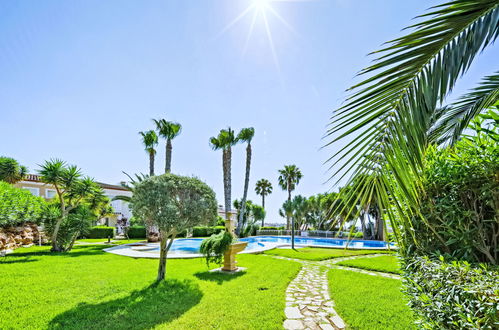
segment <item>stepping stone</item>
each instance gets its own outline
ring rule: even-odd
[[[346,326],[342,319],[338,316],[336,315],[331,318],[331,320],[336,327],[340,329],[344,329]]]
[[[291,319],[300,319],[304,317],[301,313],[298,307],[287,307],[286,306],[285,311],[286,318]]]
[[[299,320],[285,320],[283,326],[285,329],[290,330],[295,330],[304,329],[304,327],[303,323]]]
[[[323,330],[335,330],[335,329],[332,325],[328,324],[320,324],[319,327]]]

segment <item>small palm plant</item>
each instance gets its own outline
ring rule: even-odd
[[[244,128],[238,133],[237,140],[247,143],[246,152],[246,166],[244,186],[243,195],[241,202],[241,208],[240,212],[236,231],[239,236],[243,225],[243,221],[244,215],[246,211],[246,202],[249,184],[250,172],[252,151],[251,142],[254,136],[255,130],[251,127],[249,128]]]
[[[265,211],[265,196],[266,196],[272,193],[273,188],[271,182],[266,179],[261,179],[257,181],[255,188],[255,192],[262,197],[262,207]],[[264,218],[262,218],[262,228],[264,225]]]
[[[299,183],[303,175],[300,170],[296,165],[286,165],[283,170],[279,170],[280,175],[278,179],[279,185],[282,189],[288,192],[288,201],[292,202],[291,201],[291,193],[296,187]],[[291,217],[287,216],[287,228],[289,231],[290,225],[290,218]]]
[[[145,151],[148,153],[149,157],[149,174],[150,176],[154,176],[154,166],[156,151],[155,147],[158,145],[158,137],[155,131],[151,130],[144,132],[139,132],[139,133],[142,137],[142,141],[145,148]]]
[[[169,121],[162,119],[157,120],[153,119],[154,123],[156,124],[156,128],[159,135],[166,140],[165,166],[165,173],[171,173],[172,148],[172,140],[180,134],[182,128],[181,124]]]
[[[229,128],[220,130],[218,136],[210,138],[210,144],[213,150],[222,150],[223,175],[224,189],[225,214],[227,220],[230,220],[231,200],[231,170],[232,146],[238,143],[238,141],[235,135],[233,130],[229,127]]]

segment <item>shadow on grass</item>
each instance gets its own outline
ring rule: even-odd
[[[208,281],[215,282],[220,285],[225,282],[238,278],[246,274],[246,272],[244,271],[236,273],[230,274],[226,274],[218,272],[211,272],[208,271],[204,272],[199,272],[194,274],[197,278],[204,281]]]
[[[34,259],[30,257],[19,257],[21,258],[7,256],[5,257],[0,257],[0,265],[2,264],[6,264],[25,263],[34,262],[38,260],[39,259]]]
[[[67,252],[51,252],[49,247],[45,247],[45,249],[37,251],[37,250],[33,251],[23,252],[17,252],[20,250],[17,250],[12,254],[8,256],[19,257],[44,256],[50,256],[75,257],[96,255],[103,254],[107,253],[102,250],[110,246],[101,245],[99,246],[93,245],[89,245],[87,246],[75,246],[71,251]]]
[[[126,297],[97,304],[91,304],[83,303],[55,317],[49,324],[48,329],[149,329],[163,323],[169,322],[179,317],[198,303],[203,296],[197,284],[189,280],[168,279],[159,283],[137,291]]]

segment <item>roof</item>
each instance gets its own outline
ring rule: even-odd
[[[96,182],[101,188],[105,189],[118,190],[125,191],[129,191],[129,189],[119,185],[114,185],[100,182]],[[38,182],[42,182],[39,175],[33,174],[27,174],[23,180],[24,181]]]

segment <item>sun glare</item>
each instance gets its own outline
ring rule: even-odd
[[[275,65],[278,71],[280,71],[280,66],[274,43],[270,24],[269,23],[269,15],[275,18],[288,29],[292,32],[295,33],[295,32],[291,25],[273,8],[272,3],[275,2],[300,2],[311,1],[309,0],[251,0],[249,6],[242,11],[239,15],[226,25],[218,35],[219,36],[223,34],[248,15],[252,16],[251,21],[245,41],[243,51],[243,57],[246,52],[250,40],[255,26],[258,20],[263,25],[264,29]]]

